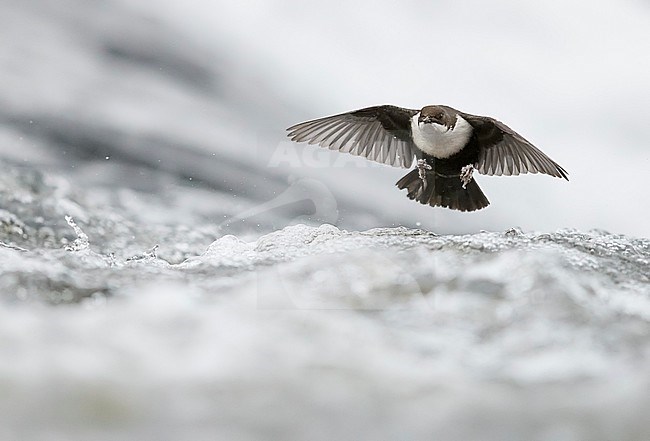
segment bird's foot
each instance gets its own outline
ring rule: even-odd
[[[432,166],[427,163],[425,159],[418,159],[417,164],[418,171],[420,179],[424,182],[426,182],[426,170],[432,170]]]
[[[470,183],[473,178],[472,176],[473,174],[474,168],[472,164],[469,164],[461,168],[460,177],[460,181],[461,179],[463,189],[466,189],[467,185]]]

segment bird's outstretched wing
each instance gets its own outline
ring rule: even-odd
[[[503,123],[493,118],[461,113],[462,117],[472,125],[480,147],[479,158],[475,166],[480,173],[488,175],[516,175],[526,173],[542,173],[569,180],[566,170],[513,130]]]
[[[305,122],[295,125],[287,129],[288,135],[293,141],[319,145],[323,147],[363,157],[378,162],[398,167],[409,168],[413,161],[413,157],[421,154],[411,140],[410,126],[412,116],[417,114],[417,110],[408,109],[387,105],[382,105],[358,110]]]

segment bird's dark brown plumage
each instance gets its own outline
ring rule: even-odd
[[[489,203],[474,180],[465,188],[460,185],[460,173],[463,166],[472,165],[480,174],[493,175],[517,175],[525,173],[542,173],[569,180],[566,170],[505,124],[491,117],[479,116],[458,111],[448,106],[425,106],[421,111],[388,105],[381,105],[362,109],[305,122],[290,127],[288,136],[294,141],[320,145],[326,148],[365,157],[371,160],[398,167],[409,168],[415,159],[422,160],[430,169],[421,180],[420,174],[411,172],[399,181],[397,185],[408,190],[408,196],[422,203],[466,211],[470,211],[486,207]],[[457,122],[464,119],[471,127],[471,133],[462,149],[447,157],[437,158],[420,149],[413,140],[412,121],[416,115],[426,123],[433,122],[453,131]]]

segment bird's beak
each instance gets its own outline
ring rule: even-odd
[[[432,120],[432,118],[428,116],[420,116],[418,120],[419,124],[426,123],[430,123]]]

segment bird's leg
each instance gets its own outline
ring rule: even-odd
[[[426,170],[432,170],[432,166],[428,164],[426,160],[424,159],[418,159],[417,162],[417,167],[420,179],[424,182],[426,182]]]
[[[467,185],[470,183],[473,178],[472,176],[473,174],[474,168],[472,164],[469,164],[461,168],[460,177],[460,181],[461,179],[463,189],[466,189]]]

